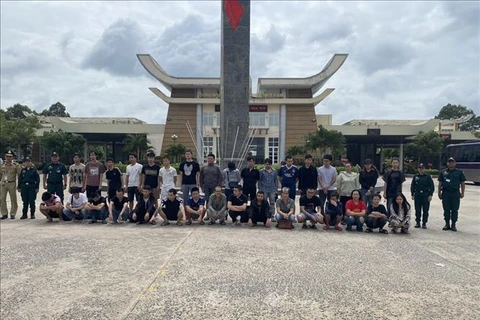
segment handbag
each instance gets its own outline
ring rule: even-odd
[[[236,181],[230,181],[229,178],[230,172],[227,172],[227,178],[229,189],[233,190],[238,184],[238,182]]]
[[[278,223],[278,228],[281,229],[292,229],[294,228],[293,223],[292,221],[288,220],[279,220]]]

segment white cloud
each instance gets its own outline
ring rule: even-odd
[[[350,53],[347,61],[325,86],[337,89],[316,108],[317,112],[334,114],[334,123],[342,123],[354,118],[432,118],[444,104],[451,103],[466,105],[480,115],[480,2],[323,2],[251,1],[251,72],[254,88],[258,77],[307,77],[321,70],[334,53]],[[166,116],[166,105],[149,91],[147,87],[160,85],[138,63],[135,53],[150,53],[170,74],[177,76],[218,77],[220,73],[220,21],[221,5],[219,1],[125,2],[1,2],[1,108],[20,102],[39,111],[60,100],[72,116],[133,116],[152,123],[163,123]]]

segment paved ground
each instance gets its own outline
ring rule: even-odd
[[[412,229],[410,235],[388,235],[311,230],[285,230],[223,226],[124,226],[45,223],[45,219],[2,221],[0,225],[1,255],[1,319],[273,319],[478,319],[480,295],[480,186],[467,185],[466,199],[462,203],[457,233],[441,231],[443,221],[439,201],[436,197],[432,204],[431,219],[428,230]]]

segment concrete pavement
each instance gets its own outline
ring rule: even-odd
[[[37,212],[37,220],[5,220],[0,223],[1,319],[309,319],[477,319],[480,312],[480,208],[480,186],[467,185],[466,196],[461,205],[458,232],[442,231],[443,221],[440,199],[434,198],[428,230],[412,229],[410,235],[388,235],[301,229],[287,230],[224,226],[178,226],[95,225],[47,223]],[[409,190],[409,178],[403,190]]]

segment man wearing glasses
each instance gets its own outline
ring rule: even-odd
[[[21,167],[17,163],[13,163],[13,153],[10,149],[5,155],[5,162],[0,165],[0,203],[1,219],[8,219],[8,211],[6,201],[7,193],[9,193],[11,202],[10,218],[15,220],[16,213],[18,208],[16,191],[17,187],[17,178],[21,171]]]

